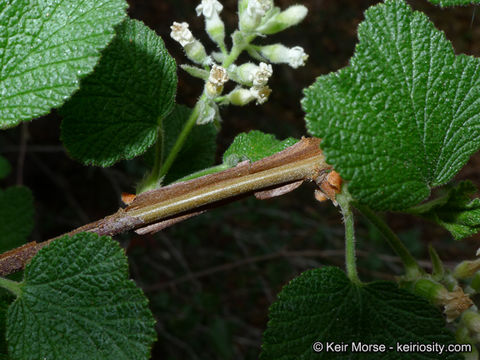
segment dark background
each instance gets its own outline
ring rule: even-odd
[[[249,198],[187,221],[156,235],[142,237],[127,233],[118,237],[129,255],[132,276],[145,291],[157,321],[158,341],[153,350],[153,359],[257,359],[267,319],[267,309],[283,285],[304,270],[329,264],[343,267],[343,227],[337,210],[329,203],[316,203],[313,199],[313,187],[305,185],[294,192],[265,202]],[[54,113],[0,134],[0,153],[11,161],[14,169],[11,175],[0,183],[2,187],[21,183],[31,188],[35,197],[36,224],[32,240],[42,241],[114,212],[120,205],[121,191],[133,192],[145,169],[141,161],[135,160],[122,162],[111,168],[84,167],[68,157],[59,141],[60,117]],[[280,138],[306,135],[300,103],[302,89],[310,85],[316,77],[347,65],[356,44],[356,29],[366,9],[379,1],[353,0],[312,0],[299,2],[308,7],[309,13],[303,24],[269,38],[268,42],[281,42],[288,46],[301,45],[310,56],[306,66],[295,70],[285,65],[274,66],[274,74],[269,86],[274,90],[268,102],[262,106],[230,107],[222,110],[223,124],[218,139],[217,161],[237,133],[256,129],[275,134]],[[423,265],[428,268],[427,244],[432,243],[448,266],[452,266],[460,260],[473,257],[478,244],[478,237],[455,243],[447,232],[434,225],[401,214],[388,214],[387,220]],[[198,1],[130,0],[129,16],[143,21],[163,38],[169,51],[179,64],[187,62],[179,45],[169,38],[170,26],[173,21],[189,21],[192,32],[206,44],[212,44],[204,35],[202,19],[196,17],[194,9]],[[442,10],[422,1],[411,1],[412,7],[426,12],[439,29],[443,30],[458,52],[480,56],[480,12],[471,7]],[[359,269],[362,280],[392,279],[402,271],[400,264],[375,229],[358,216]],[[203,84],[179,69],[178,102],[192,106],[201,92]],[[236,0],[224,1],[222,16],[230,33],[236,26]],[[475,155],[458,177],[471,179],[478,184],[480,177],[480,157]],[[295,3],[288,0],[276,1],[276,5],[285,8]]]

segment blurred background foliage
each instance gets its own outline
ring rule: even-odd
[[[257,359],[260,347],[262,330],[266,327],[268,307],[284,284],[307,269],[328,265],[343,266],[343,227],[337,210],[329,203],[318,203],[313,200],[313,186],[308,184],[280,198],[264,201],[248,198],[189,220],[155,235],[143,236],[124,234],[118,238],[126,249],[130,262],[132,276],[145,291],[157,320],[158,340],[153,350],[153,359]],[[122,191],[133,192],[146,167],[140,160],[124,161],[111,168],[84,167],[69,158],[59,141],[60,116],[54,111],[49,115],[0,134],[0,153],[13,164],[12,174],[0,183],[2,187],[23,184],[31,188],[35,197],[36,225],[31,240],[42,241],[114,212],[121,205],[120,196]],[[268,38],[268,42],[281,42],[288,46],[301,45],[310,56],[306,66],[295,70],[285,66],[275,66],[270,85],[274,92],[264,106],[233,107],[222,110],[223,124],[218,139],[217,161],[237,133],[256,129],[275,134],[280,138],[306,135],[300,103],[303,88],[311,84],[315,77],[346,66],[356,44],[356,29],[366,9],[378,1],[356,0],[300,0],[310,11],[303,24]],[[459,260],[473,257],[478,244],[478,236],[456,244],[447,232],[431,224],[400,214],[388,214],[387,220],[425,267],[429,267],[427,244],[433,244],[448,266],[453,266]],[[187,62],[179,45],[169,38],[170,26],[173,21],[189,21],[192,32],[206,44],[211,44],[204,34],[202,18],[197,18],[194,9],[198,1],[184,0],[130,0],[129,16],[143,21],[163,38],[169,51],[179,64]],[[474,7],[441,10],[423,0],[409,1],[413,7],[426,12],[438,28],[446,32],[457,52],[480,56],[480,12]],[[392,279],[402,271],[399,261],[384,243],[379,233],[362,219],[358,218],[357,238],[360,276],[363,280]],[[192,106],[201,92],[203,84],[179,69],[178,102]],[[471,178],[478,186],[480,178],[480,157],[476,154],[457,179]],[[229,32],[236,27],[236,0],[229,0],[224,3],[223,19]],[[285,8],[295,3],[289,0],[275,0],[276,5]]]

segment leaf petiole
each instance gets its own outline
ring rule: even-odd
[[[355,284],[360,284],[361,280],[359,279],[358,274],[356,262],[355,240],[354,227],[354,218],[351,205],[351,197],[346,189],[345,185],[342,192],[335,197],[337,201],[340,206],[343,217],[344,224],[345,228],[345,243],[346,269],[348,278]]]
[[[380,231],[390,247],[391,247],[400,258],[405,268],[407,278],[412,279],[417,278],[425,274],[409,251],[398,237],[388,226],[384,221],[380,218],[368,207],[354,202],[354,206]]]
[[[10,280],[2,277],[0,277],[0,287],[1,287],[9,291],[14,294],[18,297],[20,296],[22,292],[21,289],[21,284],[15,281]]]

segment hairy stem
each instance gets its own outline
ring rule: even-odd
[[[422,275],[424,272],[409,251],[398,237],[383,220],[376,215],[369,207],[356,203],[353,205],[377,228],[382,234],[389,245],[401,259],[405,269],[408,278],[416,278]]]
[[[20,283],[1,277],[0,278],[0,287],[1,287],[9,291],[15,295],[17,297],[21,295],[21,287]]]
[[[356,249],[354,229],[354,218],[352,209],[351,204],[351,198],[347,191],[345,185],[343,191],[343,192],[335,197],[337,201],[340,206],[342,212],[345,229],[345,249],[346,269],[348,278],[355,284],[360,284],[361,282],[358,276],[356,261]]]

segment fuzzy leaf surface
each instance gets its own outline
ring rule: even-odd
[[[305,91],[305,97],[302,102],[306,114],[307,127],[310,133],[323,139],[322,144],[327,161],[334,166],[344,179],[350,181],[349,190],[355,199],[377,210],[404,209],[417,204],[429,196],[431,187],[444,184],[456,174],[480,145],[480,60],[469,56],[455,55],[452,46],[441,31],[437,30],[424,14],[411,9],[403,0],[387,0],[381,4],[369,8],[358,30],[359,42],[349,66],[335,73],[319,77],[315,83]]]
[[[22,293],[9,308],[7,316],[7,340],[9,353],[12,359],[65,359],[68,353],[68,359],[110,359],[115,360],[148,359],[151,345],[155,339],[154,320],[148,306],[148,301],[139,288],[128,278],[128,264],[124,252],[117,243],[109,237],[103,237],[90,233],[81,233],[70,237],[66,236],[57,240],[40,251],[26,267],[22,287]]]
[[[12,127],[23,121],[46,114],[52,108],[60,106],[79,86],[79,79],[92,71],[100,56],[100,52],[114,36],[114,26],[123,20],[127,4],[125,0],[59,0],[55,1],[45,0],[10,0],[0,2],[0,128]]]
[[[341,270],[335,267],[324,267],[305,272],[285,286],[279,294],[276,302],[272,304],[269,310],[269,320],[263,339],[262,351],[260,359],[289,360],[326,359],[331,360],[356,359],[416,360],[439,359],[438,354],[434,352],[401,353],[396,351],[396,343],[418,342],[424,344],[435,342],[442,344],[454,344],[454,336],[445,329],[445,322],[439,310],[431,305],[426,300],[399,288],[394,283],[382,281],[359,285],[352,283]],[[387,352],[350,352],[351,348],[346,352],[326,352],[326,341],[339,344],[344,343],[361,342],[365,344],[386,344]],[[461,355],[444,353],[442,359],[447,360],[462,359]],[[314,352],[312,346],[316,341],[323,343],[324,350],[318,353]]]
[[[25,243],[33,228],[34,222],[34,214],[33,197],[31,191],[27,187],[21,186],[14,186],[0,191],[0,253],[4,252]]]
[[[230,166],[234,166],[241,161],[249,160],[250,162],[254,162],[266,157],[270,156],[285,149],[290,146],[294,145],[298,140],[290,137],[284,140],[278,140],[273,134],[266,134],[260,131],[254,130],[247,133],[242,133],[236,136],[233,142],[225,152],[223,156],[223,162]]]
[[[420,205],[417,209],[413,208],[408,212],[418,215],[434,222],[444,227],[451,233],[455,240],[460,240],[464,238],[480,232],[480,198],[471,199],[471,196],[477,192],[475,185],[469,181],[464,181],[448,191],[448,194],[438,200],[434,200],[430,203]]]
[[[116,28],[117,35],[104,51],[101,60],[92,74],[82,80],[81,88],[61,109],[63,119],[61,136],[67,150],[72,157],[86,164],[104,166],[110,166],[122,159],[130,159],[143,153],[156,141],[160,122],[172,109],[176,92],[177,81],[175,60],[168,53],[161,38],[152,30],[139,21],[128,19]]]
[[[433,4],[438,5],[442,7],[455,6],[464,6],[474,4],[480,4],[480,0],[427,0]]]

